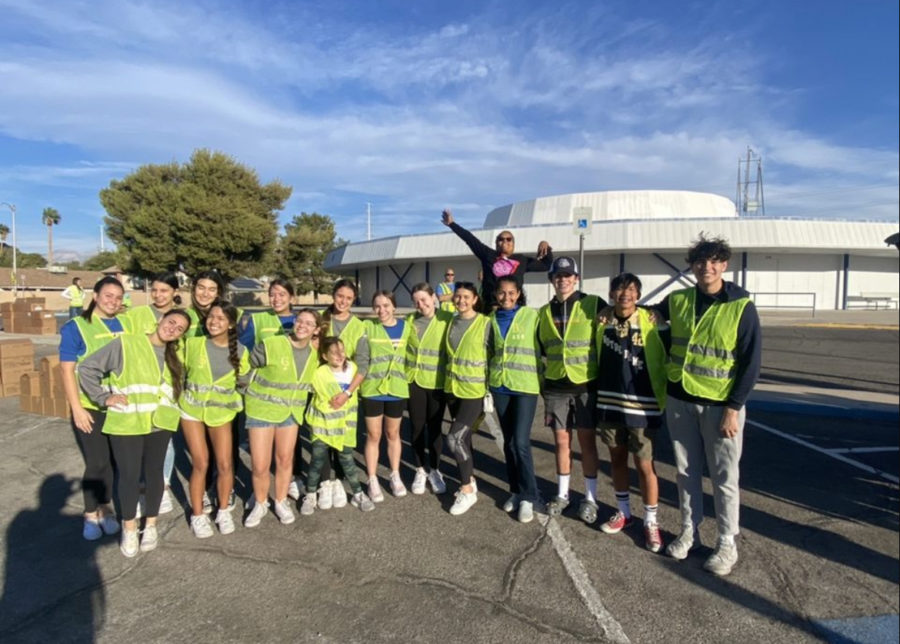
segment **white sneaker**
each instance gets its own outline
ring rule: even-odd
[[[357,508],[364,512],[368,512],[375,509],[375,505],[364,492],[355,493],[350,501],[352,506]]]
[[[380,486],[380,484],[376,476],[371,476],[368,481],[368,495],[371,500],[376,503],[384,502],[384,496]]]
[[[447,488],[441,473],[435,469],[428,474],[428,482],[431,486],[433,493],[438,495],[446,493]]]
[[[516,494],[512,494],[504,504],[502,508],[504,512],[510,513],[516,510],[520,505],[519,500],[519,496]]]
[[[195,537],[201,539],[213,537],[214,532],[209,517],[205,514],[201,514],[199,515],[191,516],[191,529]]]
[[[125,557],[132,558],[138,554],[139,550],[139,539],[137,530],[123,530],[120,545],[120,550]]]
[[[85,517],[83,527],[83,538],[86,540],[92,541],[100,539],[104,533],[100,525],[99,520],[86,518]]]
[[[112,535],[116,534],[120,531],[121,527],[114,515],[110,514],[105,514],[100,518],[99,523],[100,527],[106,535]]]
[[[667,546],[666,553],[672,558],[678,560],[683,560],[687,558],[689,553],[701,545],[698,532],[691,526],[684,526],[678,537]]]
[[[331,482],[332,502],[333,507],[337,509],[346,507],[347,503],[347,494],[342,482],[340,479],[336,479]]]
[[[151,525],[145,527],[141,536],[140,544],[139,548],[141,552],[149,552],[157,548],[158,544],[158,533],[155,525]]]
[[[283,525],[287,525],[292,524],[295,520],[295,516],[289,505],[289,501],[285,498],[280,501],[275,501],[273,505],[274,511],[275,514]]]
[[[460,490],[456,495],[456,499],[453,505],[450,509],[450,514],[456,516],[461,515],[468,511],[477,501],[477,492],[467,493]]]
[[[251,528],[259,525],[262,519],[268,512],[268,500],[261,502],[256,501],[254,497],[254,505],[244,522],[245,527]]]
[[[235,524],[232,515],[232,511],[229,509],[220,509],[217,513],[215,521],[218,526],[220,533],[224,535],[230,534],[235,531]]]
[[[415,495],[423,495],[426,491],[426,483],[428,479],[428,475],[423,468],[417,468],[413,482],[411,486],[410,491]]]
[[[289,486],[288,496],[294,500],[299,501],[301,497],[305,494],[305,487],[302,482],[297,478],[293,478]]]
[[[518,513],[517,517],[519,522],[524,523],[528,523],[532,521],[534,517],[533,507],[533,503],[529,501],[520,501],[518,508]]]
[[[168,488],[164,489],[159,508],[158,514],[166,514],[172,512],[174,509],[174,504],[170,492]]]
[[[392,495],[398,499],[407,495],[407,489],[404,484],[398,471],[391,472],[390,479],[389,478]]]
[[[332,508],[333,504],[332,482],[329,480],[324,480],[319,484],[317,504],[317,508],[323,510],[328,510]]]
[[[703,566],[705,570],[719,576],[725,576],[729,574],[738,560],[738,554],[736,544],[732,542],[728,543],[720,537],[714,552],[706,561]]]
[[[315,493],[306,492],[300,510],[301,515],[307,516],[313,514],[317,506],[317,497]]]

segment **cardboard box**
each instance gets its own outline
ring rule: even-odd
[[[0,361],[10,358],[25,356],[29,356],[33,358],[34,354],[34,349],[30,339],[5,339],[0,341]]]
[[[0,390],[2,390],[2,397],[7,397],[18,396],[20,392],[20,384],[17,378],[14,382],[12,381],[0,385]]]
[[[24,397],[35,396],[41,396],[41,372],[33,371],[21,375],[19,380],[20,384],[20,395]]]
[[[43,413],[42,404],[42,398],[39,396],[29,396],[19,395],[20,406],[20,410],[29,413],[33,413],[39,415]]]
[[[58,356],[49,356],[41,359],[39,365],[40,383],[41,391],[45,395],[49,395],[53,397],[65,398],[65,392],[62,379],[61,368]]]
[[[23,373],[34,370],[33,356],[19,356],[21,357],[0,358],[0,381],[7,381],[7,375],[15,375],[16,381]]]
[[[70,418],[70,409],[67,400],[64,398],[52,398],[52,414],[48,414],[60,418]]]
[[[13,310],[17,312],[29,312],[35,310],[40,310],[46,307],[45,298],[40,298],[37,297],[33,298],[22,298],[16,299],[13,303]]]
[[[13,302],[2,302],[0,305],[0,314],[10,314],[13,312],[14,308]]]

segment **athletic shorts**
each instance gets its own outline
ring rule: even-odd
[[[544,394],[545,418],[545,425],[553,430],[574,429],[586,429],[595,427],[596,392],[585,392],[578,394]]]
[[[649,461],[653,459],[653,447],[658,430],[657,428],[644,428],[626,427],[621,424],[601,424],[597,430],[603,443],[611,447],[627,445],[628,451],[641,460]]]
[[[407,399],[387,401],[377,400],[362,397],[362,408],[365,417],[372,417],[385,416],[392,419],[401,418],[406,407]]]

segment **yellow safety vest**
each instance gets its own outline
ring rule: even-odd
[[[369,363],[368,370],[360,387],[362,396],[366,398],[387,395],[405,399],[409,397],[409,389],[406,371],[406,349],[411,333],[411,325],[405,322],[401,337],[396,349],[381,323],[377,321],[367,320],[365,337],[369,347]]]
[[[674,383],[680,381],[687,394],[715,401],[726,401],[736,380],[738,329],[743,312],[749,302],[749,298],[744,297],[726,302],[715,302],[705,312],[699,321],[695,324],[696,287],[673,292],[668,298],[672,340],[672,344],[666,369],[668,380]]]
[[[415,321],[420,314],[414,313],[407,316],[406,321],[412,331],[407,344],[406,369],[408,382],[414,382],[424,389],[436,390],[443,390],[445,380],[446,360],[446,353],[444,349],[444,341],[448,326],[453,318],[452,314],[440,310],[436,310],[420,340],[416,331]]]
[[[665,348],[657,328],[650,319],[650,315],[646,309],[637,308],[641,335],[643,346],[643,352],[644,360],[649,376],[653,393],[661,410],[665,410],[666,398],[666,355]],[[596,350],[599,369],[605,368],[602,362],[603,350],[603,341],[605,330],[608,325],[599,323],[596,334]]]
[[[98,315],[92,315],[90,323],[79,315],[65,324],[74,324],[79,333],[86,348],[85,354],[77,358],[75,371],[76,385],[79,381],[77,364],[116,338],[124,334],[127,327],[123,324],[123,332],[111,332]],[[93,403],[82,390],[79,384],[78,391],[80,401],[84,409],[99,410],[98,406]],[[108,384],[108,378],[104,377],[101,384]],[[119,321],[123,323],[122,317],[118,317]]]
[[[490,316],[493,327],[493,354],[490,361],[489,372],[489,383],[492,388],[505,387],[516,392],[530,394],[540,394],[540,372],[541,364],[537,336],[538,313],[533,309],[522,306],[516,312],[507,332],[506,339],[502,337],[501,331],[496,319],[496,310]]]
[[[313,375],[318,364],[315,349],[310,345],[310,354],[300,374],[297,373],[292,344],[287,336],[278,336],[267,337],[262,343],[265,349],[266,365],[254,371],[246,393],[245,402],[247,416],[259,420],[280,424],[292,416],[298,423],[302,422],[306,410]]]
[[[110,373],[109,378],[110,391],[114,394],[123,394],[127,396],[127,404],[121,407],[108,407],[102,433],[114,435],[144,435],[152,432],[154,425],[154,416],[160,405],[161,397],[166,395],[162,388],[163,382],[168,369],[165,365],[160,369],[158,360],[152,344],[147,336],[131,335],[120,336],[123,360],[121,374]],[[167,382],[171,382],[170,375]]]
[[[553,380],[568,378],[573,384],[580,384],[595,379],[597,375],[597,364],[594,339],[595,333],[595,321],[599,301],[596,296],[588,295],[574,303],[570,312],[565,331],[565,338],[561,337],[553,321],[550,304],[545,305],[540,309],[539,337],[543,345],[547,360],[545,378]]]
[[[319,440],[336,449],[341,450],[345,447],[356,447],[358,399],[357,392],[353,392],[344,406],[336,410],[331,407],[330,400],[342,391],[329,365],[325,364],[317,368],[312,379],[313,397],[307,411],[306,418],[313,441]],[[351,382],[357,371],[355,364],[350,360]]]
[[[458,398],[465,399],[475,399],[484,397],[487,391],[487,351],[484,343],[486,328],[489,323],[489,318],[481,314],[477,315],[463,335],[456,350],[452,348],[449,340],[450,330],[445,336],[445,350],[448,361],[447,376],[445,381],[444,390]]]
[[[233,369],[228,371],[217,380],[213,380],[207,345],[208,338],[203,337],[187,339],[185,350],[185,359],[186,379],[180,403],[181,408],[189,415],[200,420],[210,427],[218,427],[232,420],[243,407],[243,398],[236,389],[237,382]],[[240,358],[239,375],[245,375],[249,370],[249,351],[244,350]]]

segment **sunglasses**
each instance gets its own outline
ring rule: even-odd
[[[497,237],[496,240],[498,242],[510,242],[514,241],[513,237],[509,236],[506,236],[502,237]]]
[[[456,275],[453,273],[445,273],[445,276],[448,277],[453,277]]]

